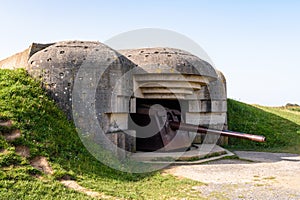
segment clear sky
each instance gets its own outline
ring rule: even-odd
[[[147,1],[143,0],[111,1],[55,0],[49,1],[35,0],[1,0],[0,5],[0,25],[1,29],[0,46],[0,59],[25,49],[33,42],[45,43],[66,40],[89,40],[104,41],[117,34],[135,29],[146,28],[158,28],[172,30],[185,35],[199,44],[209,55],[217,68],[225,74],[228,84],[228,97],[250,103],[276,106],[283,105],[289,102],[300,104],[300,1],[294,0],[202,0],[155,0]]]

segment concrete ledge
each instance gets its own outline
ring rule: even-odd
[[[195,145],[198,147],[185,152],[139,152],[131,154],[131,159],[147,163],[168,164],[178,164],[182,165],[197,164],[219,159],[229,156],[233,156],[234,154],[227,150],[217,145],[206,144],[202,144],[200,145]]]

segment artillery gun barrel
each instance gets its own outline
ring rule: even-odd
[[[258,142],[265,142],[266,140],[265,136],[249,134],[236,132],[228,131],[224,131],[209,129],[199,126],[190,124],[182,123],[172,121],[168,123],[173,130],[182,130],[200,133],[205,134],[212,134],[224,136],[233,137],[238,138],[245,139]]]

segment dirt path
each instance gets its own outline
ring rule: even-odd
[[[240,158],[246,160],[231,160],[227,159],[215,161],[206,164],[185,166],[175,166],[167,170],[167,172],[180,177],[184,177],[203,182],[208,184],[203,186],[199,186],[194,188],[200,192],[209,199],[268,199],[272,200],[277,199],[282,200],[286,199],[293,200],[300,200],[300,155],[293,154],[275,153],[253,152],[237,151],[236,153]]]

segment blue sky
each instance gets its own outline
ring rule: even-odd
[[[300,1],[292,0],[281,1],[271,0],[260,1],[256,0],[249,1],[235,0],[158,0],[144,1],[140,0],[116,1],[90,1],[68,0],[64,1],[2,0],[0,10],[0,25],[1,29],[0,46],[0,59],[25,49],[33,42],[43,43],[74,39],[81,40],[91,40],[104,41],[117,34],[135,29],[146,28],[155,28],[168,29],[183,34],[198,43],[209,55],[217,68],[225,74],[228,84],[228,97],[250,103],[277,106],[286,104],[287,102],[300,104],[300,54]]]

